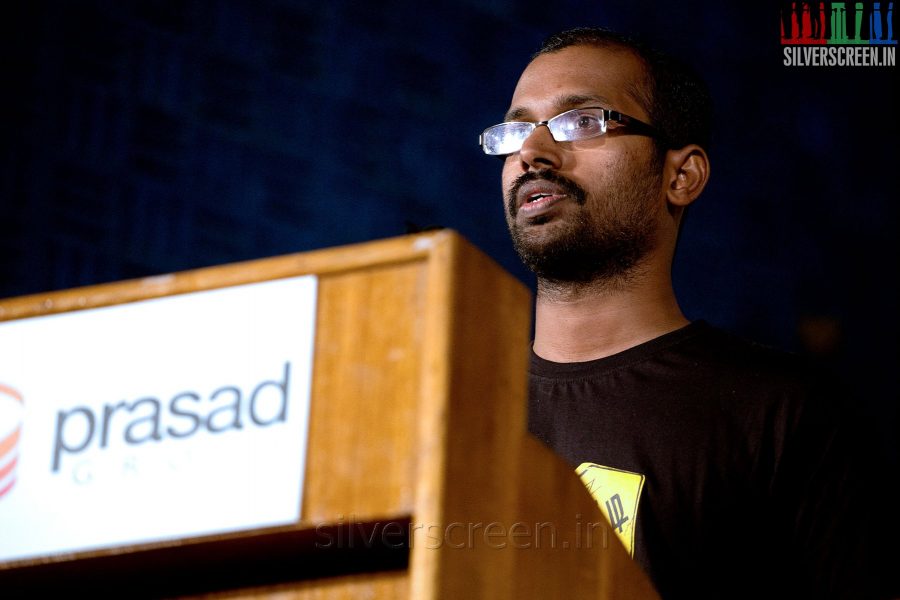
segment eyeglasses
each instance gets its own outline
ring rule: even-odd
[[[597,107],[575,109],[564,112],[548,120],[535,123],[513,121],[501,123],[487,128],[479,137],[479,143],[485,154],[501,156],[511,154],[519,151],[528,137],[541,125],[547,125],[553,139],[558,142],[586,140],[604,135],[610,122],[627,127],[632,133],[660,138],[660,134],[654,127],[639,120],[616,111]]]

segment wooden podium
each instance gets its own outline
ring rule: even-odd
[[[0,320],[27,318],[306,274],[318,276],[318,292],[308,451],[300,522],[294,525],[0,564],[0,590],[56,591],[87,590],[90,595],[163,596],[222,593],[228,597],[472,599],[565,598],[656,598],[651,585],[620,544],[572,468],[526,432],[527,367],[532,303],[528,290],[454,232],[427,234],[0,301]]]

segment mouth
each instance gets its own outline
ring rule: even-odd
[[[545,180],[538,180],[524,185],[519,189],[516,195],[516,205],[517,211],[522,211],[528,215],[533,215],[547,210],[554,205],[570,196],[561,186]]]
[[[506,196],[506,201],[508,217],[514,220],[518,218],[524,219],[523,225],[543,223],[554,218],[555,214],[569,205],[584,206],[587,198],[586,193],[576,182],[551,170],[528,171],[515,179]]]
[[[553,194],[546,192],[537,192],[532,194],[526,198],[526,203],[530,204],[531,203],[538,202],[544,198],[553,196]]]
[[[543,192],[532,194],[532,195],[526,198],[525,204],[532,204],[544,202],[550,199],[560,198],[564,196],[563,194],[555,194]]]

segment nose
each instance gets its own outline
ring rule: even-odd
[[[550,131],[546,124],[541,124],[526,138],[519,153],[523,171],[533,170],[541,170],[549,168],[560,169],[562,157],[558,143],[553,139]]]

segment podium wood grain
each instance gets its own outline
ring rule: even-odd
[[[354,523],[404,523],[410,530],[406,567],[379,571],[366,563],[366,553],[333,554],[348,563],[325,578],[307,570],[297,579],[212,592],[218,597],[299,599],[408,598],[419,600],[525,598],[656,598],[653,588],[610,531],[597,506],[571,468],[526,432],[527,367],[532,303],[528,290],[451,230],[370,243],[0,301],[0,320],[24,318],[307,274],[318,276],[316,335],[308,450],[301,522],[256,535],[240,533],[2,564],[0,576],[63,562],[104,563],[111,555],[158,556],[164,565],[166,553],[187,550],[189,579],[192,558],[216,547],[233,548],[239,560],[242,545],[289,539],[320,540],[318,527],[352,527]],[[535,535],[539,524],[552,524],[551,543]],[[532,532],[529,538],[508,535],[517,528]],[[489,524],[506,535],[486,536]]]

